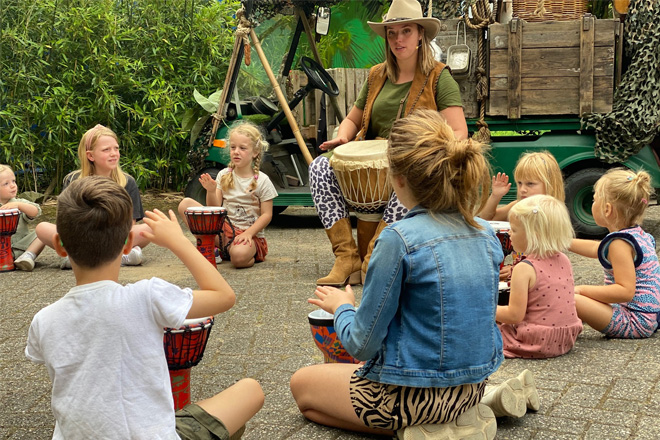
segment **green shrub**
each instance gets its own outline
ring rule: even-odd
[[[110,127],[119,135],[123,169],[135,177],[141,188],[181,189],[188,177],[186,132],[181,131],[181,117],[185,109],[195,105],[192,92],[195,88],[208,94],[223,86],[234,40],[235,11],[241,6],[238,0],[226,0],[221,3],[214,0],[49,0],[34,2],[0,0],[0,153],[0,163],[8,163],[18,172],[20,190],[59,191],[64,174],[77,168],[77,147],[83,133],[99,122]]]

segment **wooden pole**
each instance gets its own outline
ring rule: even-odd
[[[211,136],[210,136],[208,145],[210,148],[213,144],[218,127],[220,119],[224,119],[226,116],[224,110],[228,95],[228,91],[236,64],[241,45],[243,42],[243,38],[237,35],[236,37],[234,46],[223,88],[217,111],[216,112],[212,122],[212,127]]]
[[[264,53],[258,38],[253,29],[250,30],[250,35],[252,42],[272,85],[297,141],[299,147],[308,165],[312,162],[312,158],[302,136],[298,125],[289,107],[285,97]]]

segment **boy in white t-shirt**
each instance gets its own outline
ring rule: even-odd
[[[168,216],[157,210],[146,213],[145,221],[153,232],[144,234],[150,241],[171,251],[185,264],[199,286],[199,290],[184,289],[157,278],[153,278],[124,286],[117,283],[122,256],[132,250],[132,201],[126,190],[110,179],[96,176],[75,180],[58,198],[57,231],[53,238],[54,247],[59,256],[69,256],[77,284],[63,298],[36,313],[29,330],[26,355],[32,361],[45,364],[53,384],[51,405],[56,421],[53,439],[227,439],[238,431],[263,406],[264,396],[258,382],[245,378],[214,397],[186,406],[175,414],[170,381],[163,343],[163,327],[180,328],[186,318],[199,318],[224,312],[234,306],[235,294],[227,282],[184,235],[172,210]]]

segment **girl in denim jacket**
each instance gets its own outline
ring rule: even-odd
[[[421,110],[394,122],[389,141],[390,180],[400,201],[410,210],[403,219],[385,228],[377,240],[364,285],[360,307],[356,311],[354,295],[349,285],[345,291],[330,286],[319,286],[310,302],[334,315],[334,326],[345,349],[364,364],[321,364],[300,369],[291,379],[291,390],[303,415],[318,423],[350,430],[382,435],[398,435],[402,438],[455,438],[466,433],[492,439],[497,431],[493,411],[479,403],[484,393],[486,379],[497,369],[503,359],[501,335],[495,323],[499,266],[503,256],[499,241],[487,222],[474,217],[488,196],[490,180],[488,163],[483,154],[485,146],[471,140],[457,141],[451,128],[436,111]]]

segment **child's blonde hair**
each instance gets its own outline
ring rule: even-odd
[[[487,146],[471,139],[457,141],[451,127],[437,111],[427,110],[417,110],[410,116],[396,120],[393,124],[389,139],[388,157],[391,176],[404,176],[413,196],[420,205],[432,212],[459,211],[470,225],[480,228],[474,217],[483,206],[488,198],[490,187],[490,167],[483,153]]]
[[[99,138],[103,136],[109,136],[115,139],[119,144],[119,139],[113,130],[98,123],[96,126],[86,131],[83,135],[79,144],[78,153],[81,169],[77,177],[78,178],[84,178],[92,175],[96,175],[96,169],[94,162],[88,160],[86,153],[88,151],[93,151]],[[126,177],[118,164],[111,174],[111,179],[123,187],[125,187],[127,181]]]
[[[1,174],[5,172],[9,171],[13,173],[13,169],[8,165],[2,164],[0,164],[0,174]]]
[[[252,162],[252,169],[254,178],[249,187],[250,191],[254,191],[256,188],[263,154],[268,148],[268,144],[259,128],[251,122],[243,121],[245,122],[235,123],[229,130],[227,136],[227,144],[229,144],[232,133],[237,133],[247,137],[252,141],[252,145],[253,151],[256,155]],[[220,183],[223,190],[234,188],[234,175],[233,170],[221,177]]]
[[[538,194],[524,199],[513,205],[509,213],[509,221],[513,218],[520,222],[526,233],[527,247],[524,251],[525,254],[533,255],[539,258],[545,258],[567,250],[571,244],[574,234],[568,211],[564,203],[549,195],[542,195]]]
[[[542,182],[545,187],[545,194],[552,196],[563,202],[565,201],[564,183],[561,170],[554,156],[547,151],[541,151],[539,152],[529,152],[525,153],[519,158],[514,171],[514,177],[515,181],[526,180],[536,180]]]
[[[641,223],[653,192],[650,175],[646,172],[642,170],[635,172],[628,169],[620,168],[608,170],[597,182],[594,187],[594,192],[596,197],[602,200],[601,208],[604,207],[606,203],[610,203],[616,212],[617,220],[624,222],[627,228]]]

